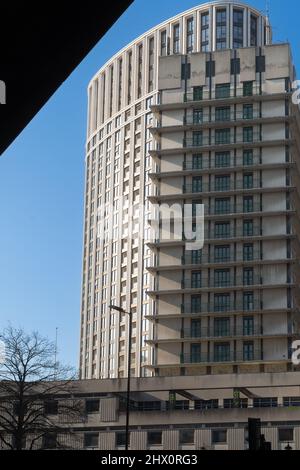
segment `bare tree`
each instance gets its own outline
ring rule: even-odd
[[[4,448],[14,450],[44,448],[65,448],[72,447],[69,442],[76,442],[73,425],[84,420],[85,416],[81,401],[75,398],[76,386],[76,377],[71,368],[60,365],[56,360],[56,345],[36,332],[28,334],[22,329],[8,327],[0,335],[0,339],[5,345],[5,356],[0,365],[0,440]],[[65,438],[73,433],[73,439]],[[64,436],[64,443],[61,436]]]

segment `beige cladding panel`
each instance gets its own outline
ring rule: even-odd
[[[206,54],[204,53],[195,53],[190,56],[191,70],[191,78],[190,83],[191,87],[199,86],[203,86],[205,85],[206,77]]]
[[[226,83],[230,83],[230,63],[231,51],[229,50],[227,51],[222,51],[216,52],[214,53],[215,67],[215,83],[218,84]]]
[[[240,80],[241,82],[250,81],[254,81],[256,77],[255,69],[256,65],[256,53],[255,48],[251,47],[253,48],[245,48],[239,49],[238,54],[239,54],[240,62]]]
[[[165,57],[159,57],[159,66],[158,87],[159,90],[174,89],[181,87],[181,56],[169,56]]]
[[[130,435],[130,449],[133,450],[145,450],[147,447],[147,432],[137,431],[135,432],[131,432]]]
[[[117,411],[118,405],[117,401],[118,401],[116,397],[111,397],[113,398],[102,398],[100,401],[100,420],[103,422],[112,422],[117,420]]]
[[[264,428],[262,428],[261,433],[264,435],[267,442],[271,442],[271,446],[272,450],[277,450],[278,448],[278,433],[277,428],[271,427],[270,428],[266,427]]]
[[[212,448],[211,447],[211,430],[205,429],[196,429],[195,432],[195,442],[196,450],[199,450],[203,448],[208,449]]]
[[[111,432],[101,432],[99,435],[99,450],[113,450],[115,447],[115,433]]]
[[[245,433],[243,428],[230,428],[232,429],[228,429],[228,444],[229,450],[244,450],[245,448]]]
[[[291,67],[290,62],[290,48],[288,44],[284,44],[280,45],[274,45],[266,46],[264,49],[266,60],[266,68],[265,77],[266,79],[285,78],[290,76]]]
[[[163,449],[166,450],[177,450],[179,446],[179,435],[178,431],[174,430],[167,430],[163,432]]]

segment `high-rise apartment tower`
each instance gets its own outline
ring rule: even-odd
[[[299,266],[299,170],[300,120],[299,109],[292,101],[292,86],[295,76],[289,44],[273,44],[268,18],[250,6],[232,1],[219,1],[200,5],[157,26],[127,46],[100,69],[88,87],[89,102],[86,165],[86,184],[80,363],[81,378],[114,378],[126,376],[128,327],[129,315],[108,309],[111,303],[133,313],[133,339],[131,356],[132,376],[272,372],[295,370],[291,359],[292,343],[299,331],[297,291]],[[200,203],[205,205],[205,242],[202,250],[188,250],[185,238],[163,233],[163,214],[156,211],[161,204],[197,207]],[[154,224],[160,228],[153,239],[149,235]],[[176,225],[176,213],[171,224],[171,232]]]

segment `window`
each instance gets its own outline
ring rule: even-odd
[[[246,311],[250,311],[254,310],[254,293],[252,292],[244,292],[243,295],[243,309]]]
[[[243,96],[252,96],[253,94],[253,82],[251,81],[246,81],[248,82],[243,82]]]
[[[202,169],[202,154],[193,154],[192,157],[192,169]]]
[[[290,442],[294,441],[294,428],[279,428],[278,431],[278,438],[279,442]]]
[[[161,34],[161,56],[166,56],[167,54],[167,33],[166,31],[162,31]]]
[[[230,319],[228,318],[215,318],[214,321],[214,336],[218,337],[223,336],[228,336],[230,333]]]
[[[189,430],[184,429],[183,430],[179,430],[179,444],[182,445],[189,445],[194,444],[194,429],[187,429]]]
[[[214,261],[218,263],[221,262],[226,262],[230,261],[230,246],[228,245],[223,245],[219,246],[215,246],[214,255]]]
[[[193,314],[202,312],[201,311],[201,296],[199,295],[195,295],[191,296],[191,313]]]
[[[223,214],[230,213],[230,198],[217,198],[219,199],[215,199],[215,213],[218,214]]]
[[[243,225],[243,236],[245,236],[250,237],[248,236],[253,236],[254,233],[254,229],[253,220],[244,220]]]
[[[190,347],[191,355],[191,362],[194,363],[201,362],[201,344],[197,343],[193,343],[195,344],[191,344],[191,349]]]
[[[218,99],[229,98],[230,96],[230,83],[225,83],[227,84],[217,84],[216,87],[216,98]]]
[[[207,12],[201,14],[201,51],[203,52],[207,52],[209,49],[209,13]]]
[[[187,53],[189,53],[193,52],[194,46],[194,20],[193,18],[189,18],[187,21]]]
[[[295,407],[300,407],[300,397],[284,397],[283,400],[283,406],[288,407],[297,406]]]
[[[86,413],[94,413],[99,412],[99,408],[100,400],[98,399],[90,399],[86,400]]]
[[[196,400],[195,403],[195,409],[205,410],[208,409],[217,409],[218,407],[218,399],[204,400],[200,399],[202,400]]]
[[[253,150],[251,149],[247,150],[244,150],[243,153],[243,165],[253,165]]]
[[[48,415],[54,415],[58,414],[58,401],[50,400],[45,402],[45,414]]]
[[[250,336],[254,334],[254,320],[253,316],[248,316],[243,318],[243,335],[246,336]]]
[[[243,107],[243,119],[253,119],[253,105],[251,104],[244,104]]]
[[[178,54],[180,51],[180,26],[181,25],[177,24],[173,26],[173,52],[174,54]]]
[[[254,398],[253,401],[253,407],[256,408],[277,407],[277,398],[269,397],[266,397],[262,398]]]
[[[243,199],[243,212],[253,212],[254,208],[253,201],[253,196],[245,196]]]
[[[243,27],[243,10],[235,9],[233,11],[233,48],[238,48],[243,47],[243,32],[244,34]]]
[[[200,320],[196,319],[198,320],[191,320],[191,337],[193,338],[197,338],[201,337],[201,320],[199,319]]]
[[[255,15],[251,14],[250,23],[250,46],[257,46],[257,18]]]
[[[225,362],[230,361],[230,344],[228,343],[216,343],[214,346],[214,361],[217,362]]]
[[[243,176],[243,188],[246,189],[252,189],[253,187],[253,173],[245,173]]]
[[[201,271],[193,271],[191,277],[191,288],[201,288]]]
[[[214,271],[214,286],[217,287],[226,287],[230,285],[230,270],[228,269],[218,269]]]
[[[229,106],[227,107],[217,107],[215,110],[215,120],[218,121],[230,121],[230,108]]]
[[[197,176],[192,178],[192,192],[201,192],[202,190],[202,178],[201,176]]]
[[[125,446],[126,444],[126,432],[116,432],[116,446],[118,447]]]
[[[224,409],[241,408],[248,408],[248,399],[246,398],[239,398],[237,399],[224,399]]]
[[[254,343],[252,342],[244,342],[243,345],[243,360],[246,361],[250,361],[254,360]]]
[[[250,261],[254,260],[254,248],[252,243],[250,244],[244,244],[243,247],[243,261]]]
[[[194,131],[193,134],[193,146],[198,147],[196,146],[201,146],[203,142],[203,136],[202,131]]]
[[[50,433],[51,432],[47,433],[43,436],[43,448],[46,449],[55,449],[57,446],[57,434],[52,432]]]
[[[243,130],[243,142],[253,142],[253,127],[244,127]]]
[[[230,175],[222,175],[218,176],[215,176],[215,191],[226,191],[230,190]]]
[[[215,142],[217,145],[220,144],[229,144],[230,142],[230,129],[216,129],[215,132]]]
[[[162,445],[162,431],[148,431],[147,436],[148,446],[151,446]]]
[[[229,238],[230,236],[230,222],[217,222],[215,223],[214,234],[215,238]]]
[[[215,155],[215,166],[216,168],[229,167],[230,165],[230,152],[216,152]]]
[[[193,101],[201,101],[203,98],[203,87],[201,86],[196,86],[198,87],[193,87]]]
[[[230,310],[230,295],[229,293],[225,293],[223,294],[215,294],[214,297],[214,311],[217,312],[225,312]]]
[[[203,117],[203,109],[194,109],[193,114],[193,124],[198,124],[202,123]]]
[[[253,285],[254,281],[254,275],[253,268],[243,268],[243,285]]]
[[[226,28],[227,30],[226,17],[226,9],[218,9],[216,15],[216,46],[217,50],[226,48],[227,44],[226,43],[227,33]]]
[[[201,263],[202,255],[202,250],[192,250],[191,253],[191,263],[193,264],[197,264]]]
[[[154,38],[150,38],[149,41],[149,64],[148,83],[148,92],[152,92],[153,91],[154,83]]]
[[[84,436],[84,447],[87,448],[98,448],[99,433],[85,433]]]

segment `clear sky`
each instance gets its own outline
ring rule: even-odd
[[[183,11],[202,3],[192,0],[136,0],[133,4],[117,22],[80,65],[0,159],[0,330],[10,321],[13,326],[22,326],[27,330],[37,329],[42,334],[54,340],[56,326],[58,328],[59,359],[77,367],[78,359],[82,245],[83,207],[84,151],[86,126],[87,84],[100,67],[117,51],[151,27]],[[298,47],[300,42],[300,31],[298,22],[299,0],[271,0],[271,19],[275,41],[291,41],[296,69],[300,70]],[[261,10],[265,10],[266,0],[249,0],[248,3]]]

